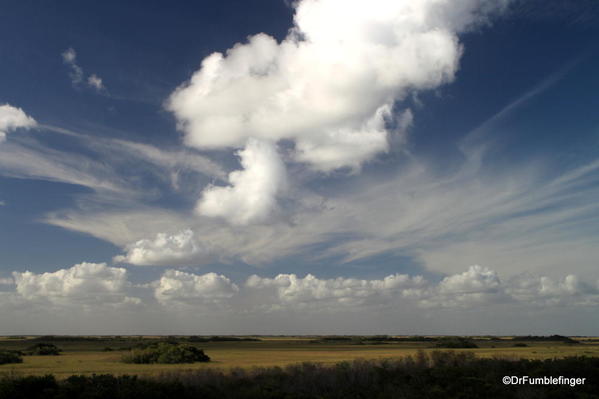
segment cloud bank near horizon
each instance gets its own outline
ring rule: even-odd
[[[507,307],[518,313],[535,312],[543,314],[552,309],[592,309],[599,304],[599,281],[585,281],[572,274],[556,279],[540,275],[522,274],[503,281],[495,271],[485,267],[472,266],[463,272],[447,276],[435,283],[417,275],[393,274],[380,279],[365,279],[341,277],[324,279],[308,274],[303,277],[293,274],[280,274],[273,277],[251,276],[238,284],[222,274],[212,273],[200,274],[172,269],[164,271],[158,279],[144,284],[133,284],[126,269],[85,262],[68,268],[46,273],[14,272],[12,278],[3,278],[0,283],[0,315],[17,310],[39,317],[50,309],[63,317],[72,316],[79,320],[104,315],[114,317],[117,310],[121,316],[148,317],[162,325],[175,313],[179,322],[169,327],[180,333],[196,328],[196,335],[212,331],[219,326],[207,326],[205,322],[216,318],[289,321],[289,318],[322,318],[318,332],[337,331],[339,327],[337,316],[349,317],[353,314],[366,312],[389,318],[394,329],[408,329],[393,319],[398,315],[428,314],[432,317],[439,312],[455,317],[475,310],[488,312]],[[262,332],[261,327],[245,328],[245,333]],[[294,327],[290,326],[285,332],[290,333]],[[135,328],[124,321],[128,328]]]

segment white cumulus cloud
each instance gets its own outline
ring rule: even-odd
[[[285,166],[277,152],[276,146],[264,141],[249,139],[245,148],[237,153],[240,159],[243,170],[233,171],[228,178],[230,186],[210,186],[205,189],[197,205],[196,210],[198,214],[213,217],[223,217],[233,224],[242,225],[255,222],[266,221],[276,207],[276,198],[286,186],[286,171]]]
[[[443,279],[438,285],[416,295],[420,300],[420,305],[424,307],[469,307],[475,305],[481,305],[487,303],[494,303],[509,300],[508,296],[505,293],[505,288],[495,271],[477,265],[473,265],[465,272],[448,276]]]
[[[155,296],[159,303],[164,305],[181,304],[195,305],[204,304],[217,304],[231,298],[237,294],[239,290],[238,286],[233,283],[225,276],[214,273],[208,273],[203,275],[199,275],[173,270],[167,270],[156,284],[155,292]]]
[[[140,299],[127,296],[128,283],[126,270],[122,268],[109,267],[104,263],[88,263],[84,262],[67,269],[61,269],[57,271],[38,274],[29,271],[23,272],[13,272],[13,276],[16,287],[16,292],[23,298],[27,300],[39,301],[62,305],[92,305],[137,303]]]
[[[7,133],[19,128],[31,128],[37,125],[36,121],[31,117],[29,116],[20,108],[15,107],[8,104],[0,105],[0,143],[6,140]]]
[[[462,49],[456,35],[486,20],[487,15],[505,6],[508,1],[474,0],[439,1],[435,0],[302,0],[295,3],[294,26],[282,43],[263,33],[250,37],[246,44],[238,44],[224,54],[215,53],[205,58],[200,69],[171,95],[166,107],[175,114],[188,145],[204,149],[215,148],[242,147],[249,137],[275,141],[286,139],[295,142],[295,159],[323,171],[346,167],[358,168],[361,164],[388,149],[386,122],[391,118],[393,105],[411,92],[436,88],[454,79]]]
[[[194,236],[194,232],[188,229],[175,234],[158,233],[154,239],[143,239],[135,242],[129,245],[125,248],[127,254],[116,256],[113,260],[117,262],[124,262],[136,265],[150,265],[181,264],[193,259],[197,260],[202,257],[207,257],[213,252],[203,243],[199,243]]]
[[[592,282],[582,281],[578,276],[570,274],[566,276],[561,280],[556,280],[546,276],[536,276],[526,274],[512,277],[507,291],[513,297],[520,301],[527,302],[538,305],[547,305],[551,306],[560,305],[599,305],[599,282]]]
[[[303,308],[334,308],[338,306],[360,306],[374,303],[381,304],[395,296],[400,296],[403,289],[421,288],[427,284],[421,276],[411,277],[407,275],[397,274],[388,276],[380,280],[368,280],[338,277],[334,279],[320,279],[310,274],[302,278],[294,274],[280,274],[273,278],[263,278],[256,275],[251,276],[246,282],[246,289],[261,293],[261,305],[270,305],[275,309],[289,306]]]

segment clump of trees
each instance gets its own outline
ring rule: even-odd
[[[472,339],[464,337],[443,337],[436,342],[435,347],[440,348],[461,348],[459,349],[468,348],[477,348],[478,346]]]
[[[190,363],[199,362],[206,362],[210,361],[210,357],[205,354],[203,350],[199,349],[192,345],[166,342],[162,342],[149,345],[144,348],[133,349],[122,357],[122,361],[126,363],[145,364],[161,363],[164,364]]]
[[[534,336],[528,335],[530,336],[517,336],[512,338],[512,340],[523,341],[534,341],[545,342],[550,341],[561,342],[571,344],[576,344],[580,342],[578,341],[566,336],[557,335],[543,336]]]
[[[52,356],[59,355],[62,350],[53,344],[47,343],[37,343],[27,349],[25,353],[28,355],[43,356]]]
[[[213,336],[209,337],[197,336],[189,336],[183,339],[189,342],[256,342],[261,341],[261,339],[250,337],[244,337],[222,336]]]
[[[22,363],[22,353],[18,351],[7,350],[4,350],[0,351],[0,364],[21,363]]]

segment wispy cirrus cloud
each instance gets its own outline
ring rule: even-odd
[[[296,202],[286,210],[286,217],[268,224],[230,227],[225,223],[202,218],[198,221],[177,219],[172,215],[167,217],[173,238],[186,228],[193,232],[194,248],[219,248],[215,251],[179,254],[189,265],[215,259],[208,254],[217,252],[220,258],[239,259],[254,264],[268,263],[293,255],[302,257],[307,261],[327,259],[344,262],[363,261],[376,255],[391,254],[414,257],[428,269],[443,273],[455,272],[468,263],[491,263],[494,268],[506,276],[518,273],[525,264],[528,270],[558,273],[565,263],[574,262],[582,273],[592,273],[597,252],[596,217],[599,211],[595,199],[599,192],[599,178],[597,162],[552,175],[537,162],[514,166],[514,170],[493,171],[470,165],[478,161],[468,161],[460,169],[440,175],[432,171],[426,164],[417,162],[391,177],[374,181],[367,176],[339,194],[329,192],[326,196],[306,189],[296,192]],[[146,251],[155,234],[143,219],[155,219],[150,215],[139,215],[130,231],[130,235],[150,239],[127,245],[124,257],[134,264],[169,264],[168,250],[163,257],[159,251],[153,253],[152,259],[139,260],[131,254]],[[79,219],[75,215],[69,219],[76,229],[80,228],[93,234],[94,216],[88,215]],[[102,221],[108,224],[113,217],[103,214]]]

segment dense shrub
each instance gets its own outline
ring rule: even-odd
[[[32,341],[53,342],[71,342],[76,341],[80,342],[99,341],[106,338],[95,337],[83,336],[65,336],[47,335],[44,336],[39,336],[31,339]]]
[[[0,364],[18,363],[22,363],[22,360],[21,353],[17,351],[2,350],[1,352],[0,350]]]
[[[28,355],[45,356],[51,356],[60,354],[61,350],[53,344],[45,343],[37,343],[27,349],[25,353]]]
[[[544,342],[551,341],[562,342],[572,344],[580,343],[578,341],[566,336],[557,335],[545,336],[528,336],[517,336],[512,338],[512,340],[523,341],[537,341]]]
[[[182,339],[191,342],[256,342],[261,341],[261,339],[249,337],[243,337],[221,336],[213,336],[209,337],[197,336],[189,336]]]
[[[145,348],[134,349],[129,353],[124,355],[122,359],[125,363],[147,364],[158,363],[168,364],[202,362],[207,362],[211,359],[201,350],[191,345],[162,342],[151,345]]]
[[[445,337],[441,338],[436,342],[435,347],[440,348],[476,348],[478,347],[475,342],[471,339],[463,337]]]

